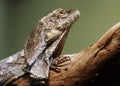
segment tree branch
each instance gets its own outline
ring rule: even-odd
[[[76,85],[80,86],[80,83],[83,86],[83,83],[92,76],[97,75],[97,71],[96,70],[103,64],[110,59],[117,57],[115,56],[120,57],[120,27],[120,23],[118,23],[109,30],[94,44],[85,49],[79,53],[73,56],[71,56],[71,64],[68,65],[60,68],[62,69],[61,73],[56,73],[52,71],[50,71],[50,86],[78,86]]]

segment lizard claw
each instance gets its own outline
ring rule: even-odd
[[[70,63],[71,61],[71,60],[69,56],[64,56],[62,55],[56,58],[52,61],[50,69],[53,70],[57,72],[61,72],[61,70],[62,69],[58,68],[64,66]]]

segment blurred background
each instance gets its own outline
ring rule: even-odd
[[[34,27],[39,19],[40,19],[44,16],[45,16],[49,13],[58,8],[74,9],[78,9],[79,10],[81,14],[79,19],[72,27],[65,45],[63,52],[65,54],[72,53],[76,53],[98,40],[109,28],[115,24],[120,21],[120,4],[119,6],[120,0],[85,0],[73,1],[75,0],[70,1],[66,1],[58,0],[60,1],[54,0],[8,0],[0,0],[0,58],[8,57],[8,56],[13,54],[19,51],[23,48],[24,42],[26,38]]]
[[[24,42],[26,38],[34,27],[39,19],[40,19],[44,16],[45,16],[49,13],[58,8],[74,9],[78,9],[79,10],[81,14],[79,19],[72,27],[65,45],[64,49],[62,53],[65,54],[69,54],[76,53],[80,51],[91,44],[98,40],[107,30],[115,24],[120,21],[120,0],[0,0],[0,59],[2,59],[19,51],[23,48]],[[115,80],[115,84],[107,85],[110,86],[120,86],[120,85],[116,84],[117,83],[120,81],[120,79],[113,79]],[[104,86],[102,85],[95,85],[98,86]]]

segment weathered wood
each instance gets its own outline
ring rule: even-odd
[[[71,56],[71,63],[68,65],[60,68],[62,69],[61,73],[56,73],[52,71],[50,71],[50,86],[84,86],[84,82],[92,76],[96,75],[96,76],[98,75],[96,70],[103,64],[110,59],[111,59],[117,56],[120,57],[120,27],[120,23],[118,23],[109,30],[94,44],[85,49],[79,53],[73,56]]]
[[[57,73],[51,70],[50,73],[50,86],[83,86],[85,81],[91,77],[91,76],[98,75],[96,71],[100,66],[110,59],[111,59],[117,56],[120,57],[120,27],[120,23],[118,23],[109,30],[94,44],[85,49],[79,53],[71,55],[69,55],[71,59],[71,63],[65,66],[59,67],[61,68],[61,72],[59,73]],[[30,86],[31,83],[36,83],[36,81],[31,79],[30,78],[28,75],[25,75],[21,77],[12,82],[12,85],[23,86]],[[38,82],[44,85],[44,82],[41,81],[37,81],[38,84]]]

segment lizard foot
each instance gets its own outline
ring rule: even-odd
[[[56,72],[61,72],[61,70],[62,69],[58,68],[66,65],[70,63],[71,61],[70,57],[69,56],[65,56],[61,55],[60,56],[56,58],[52,61],[50,69]]]

